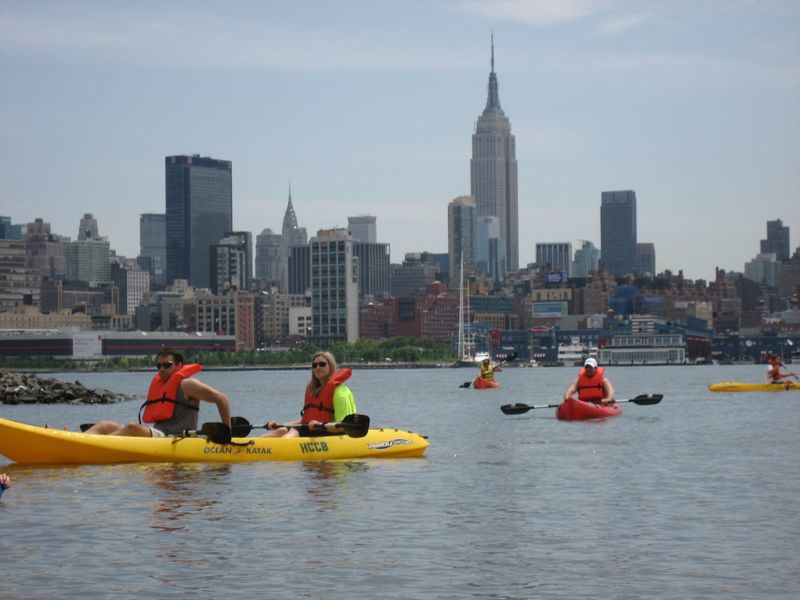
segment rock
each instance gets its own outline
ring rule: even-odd
[[[34,403],[67,403],[76,404],[115,403],[128,399],[124,395],[100,388],[94,389],[87,388],[77,380],[73,383],[65,382],[51,378],[41,378],[34,375],[18,373],[0,370],[0,387],[1,393],[0,402],[7,404]]]

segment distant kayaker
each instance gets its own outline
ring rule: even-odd
[[[163,349],[158,353],[155,364],[157,371],[151,382],[146,401],[140,410],[140,422],[123,425],[107,420],[100,421],[87,429],[85,433],[146,437],[163,437],[197,429],[200,401],[210,402],[216,405],[221,421],[231,427],[230,401],[226,395],[192,376],[201,370],[200,364],[184,364],[184,358],[181,353],[171,349]]]
[[[787,372],[782,374],[781,369],[785,368],[779,358],[772,354],[767,354],[767,363],[768,363],[766,375],[766,383],[783,383],[783,380],[789,378],[796,377],[793,373]]]
[[[482,363],[481,367],[480,376],[483,379],[487,381],[494,381],[494,375],[496,371],[501,371],[502,369],[498,366],[492,364],[490,358],[485,358]]]
[[[589,402],[598,403],[605,405],[613,403],[615,399],[615,391],[613,386],[609,380],[605,377],[604,368],[598,366],[597,359],[590,357],[584,361],[584,366],[579,372],[577,379],[570,385],[564,395],[564,401],[577,393],[580,400]]]
[[[2,497],[4,491],[9,488],[11,484],[11,480],[9,476],[4,473],[0,473],[0,497]]]
[[[340,422],[347,416],[357,412],[355,399],[353,393],[344,383],[353,373],[349,368],[337,370],[336,360],[330,352],[324,351],[314,354],[311,365],[311,376],[306,388],[304,404],[300,419],[287,423],[282,426],[270,421],[267,425],[268,431],[261,437],[299,437],[300,431],[292,425],[307,425],[310,435],[326,435],[319,426],[329,422]]]

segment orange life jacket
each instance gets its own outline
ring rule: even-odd
[[[586,372],[584,367],[579,371],[577,392],[580,400],[591,402],[596,402],[602,400],[605,396],[605,389],[603,385],[604,371],[604,367],[597,367],[593,376],[589,377]]]
[[[157,373],[151,381],[146,400],[140,409],[140,422],[153,423],[166,420],[172,417],[177,404],[189,409],[199,411],[197,406],[178,400],[178,392],[180,384],[183,380],[200,372],[202,368],[200,364],[186,364],[175,372],[164,382]],[[141,413],[144,408],[144,414]]]
[[[353,371],[349,368],[338,370],[331,376],[326,384],[320,389],[318,394],[314,396],[311,391],[310,386],[307,386],[306,390],[303,410],[301,412],[301,423],[306,424],[313,420],[321,422],[327,422],[332,420],[334,415],[333,395],[337,386],[351,377]]]

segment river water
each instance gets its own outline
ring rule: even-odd
[[[553,409],[537,409],[520,416],[505,416],[498,408],[505,403],[555,404],[577,371],[570,368],[510,368],[498,374],[502,390],[459,389],[475,373],[465,369],[356,370],[351,381],[360,412],[371,415],[373,425],[410,429],[428,435],[431,444],[425,458],[318,463],[198,464],[141,464],[106,466],[21,466],[0,458],[0,470],[11,474],[15,484],[0,500],[0,598],[208,598],[213,597],[304,598],[798,598],[800,588],[800,392],[713,394],[705,386],[718,381],[762,381],[763,366],[612,367],[607,372],[622,399],[645,393],[664,393],[664,401],[652,407],[624,403],[624,416],[600,422],[557,422]],[[236,413],[256,422],[289,420],[297,414],[307,373],[300,371],[203,372],[201,379],[229,394]],[[112,406],[0,406],[0,417],[70,428],[105,417],[124,422],[134,419],[150,376],[142,373],[45,375],[140,396]],[[213,407],[203,406],[201,421],[217,420]]]

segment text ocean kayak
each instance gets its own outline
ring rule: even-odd
[[[366,436],[359,438],[343,435],[316,437],[282,438],[233,438],[232,444],[216,444],[203,437],[146,438],[88,434],[30,425],[0,418],[0,454],[17,463],[34,464],[106,464],[136,462],[224,462],[309,461],[381,457],[394,458],[417,457],[422,456],[429,444],[425,438],[413,432],[394,429],[370,429]]]
[[[473,382],[473,387],[476,389],[485,389],[500,388],[501,384],[496,381],[490,381],[485,379],[478,375]]]
[[[623,413],[622,408],[616,403],[605,406],[601,404],[587,402],[574,398],[569,398],[560,404],[556,409],[556,418],[567,421],[597,419],[618,416]]]
[[[713,392],[760,392],[767,391],[771,392],[792,391],[800,391],[800,383],[789,381],[784,382],[769,383],[724,382],[716,383],[708,386],[708,389]]]

